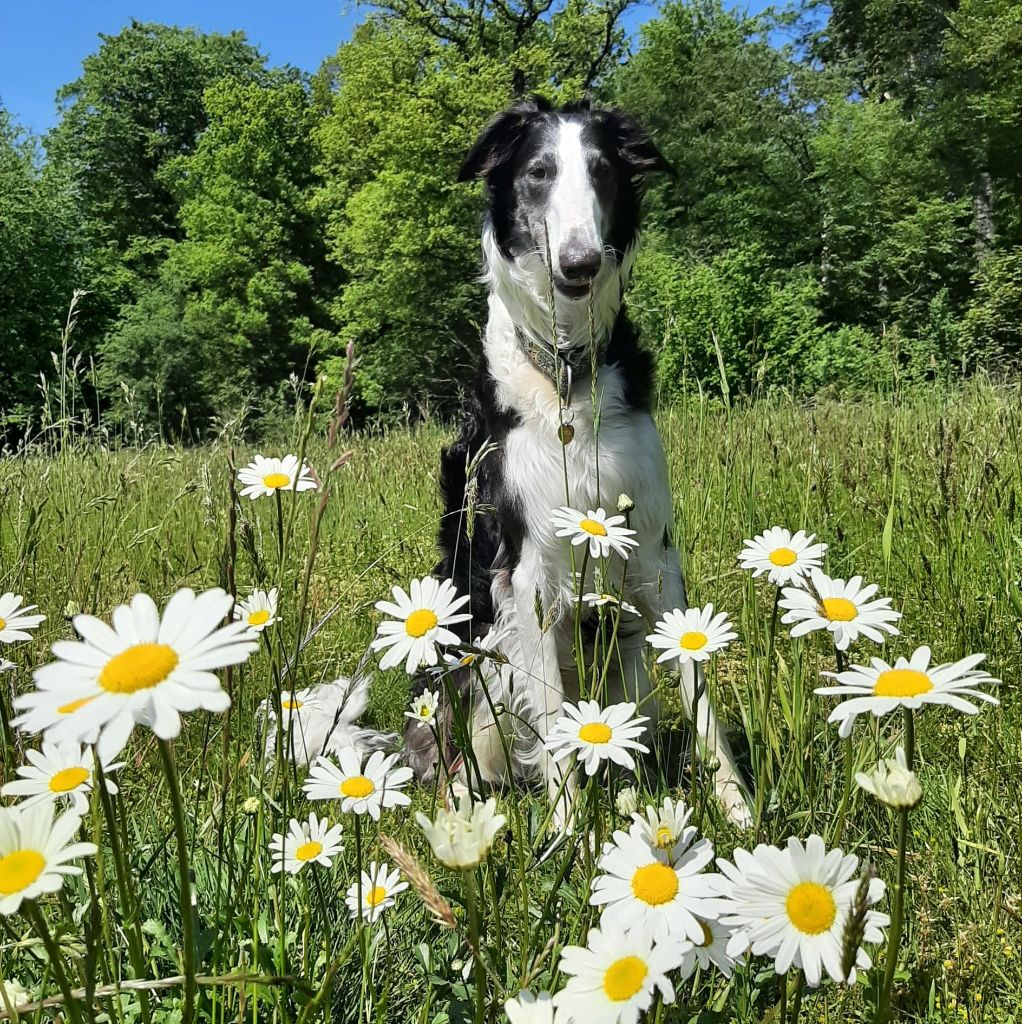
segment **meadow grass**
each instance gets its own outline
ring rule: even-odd
[[[984,650],[1003,705],[971,718],[937,707],[917,716],[917,769],[926,795],[910,819],[907,915],[895,988],[895,1020],[1016,1022],[1022,982],[1022,901],[1019,866],[1022,718],[1014,688],[1022,662],[1022,473],[1020,392],[977,384],[959,390],[911,392],[894,399],[804,406],[779,398],[728,408],[708,399],[686,400],[658,416],[672,469],[677,527],[690,601],[729,611],[741,637],[709,672],[709,684],[757,789],[755,834],[737,834],[722,816],[701,773],[686,767],[680,779],[663,764],[641,780],[651,802],[679,782],[718,851],[818,832],[871,862],[890,881],[894,864],[895,816],[856,788],[841,817],[847,750],[826,718],[834,700],[813,695],[821,670],[834,668],[834,648],[818,633],[794,642],[782,626],[769,641],[773,589],[735,564],[742,540],[774,524],[805,528],[829,543],[828,572],[873,580],[904,614],[901,636],[887,641],[886,658],[930,644],[939,663]],[[241,501],[232,527],[229,459],[242,465],[252,452],[228,438],[201,448],[148,447],[111,451],[92,441],[0,458],[0,590],[21,593],[49,616],[32,641],[2,649],[17,667],[0,677],[6,723],[13,694],[31,688],[30,669],[48,659],[48,643],[72,635],[68,617],[81,610],[104,617],[139,590],[162,602],[179,587],[281,585],[282,622],[257,656],[229,673],[230,715],[190,715],[175,746],[194,877],[200,1017],[221,1020],[461,1021],[473,1019],[477,982],[458,877],[433,861],[410,812],[434,807],[435,793],[417,791],[412,808],[386,812],[379,830],[416,851],[458,919],[455,930],[444,929],[408,891],[375,927],[361,931],[349,922],[342,896],[355,877],[354,825],[345,817],[346,852],[315,885],[308,872],[287,881],[269,874],[268,838],[308,812],[294,767],[263,763],[255,708],[267,695],[352,674],[376,631],[375,601],[434,566],[437,518],[436,465],[445,430],[429,426],[346,437],[353,458],[332,477],[312,563],[304,628],[329,616],[285,677],[284,667],[296,647],[317,494],[298,496],[281,570],[273,500]],[[136,976],[168,980],[145,1001],[134,990],[93,1002],[111,1021],[180,1020],[182,923],[171,803],[154,736],[136,729],[108,817],[97,804],[84,827],[97,833],[102,850],[87,874],[41,904],[64,952],[73,987],[111,986]],[[586,901],[595,858],[578,836],[538,866],[530,853],[544,844],[545,802],[532,793],[501,794],[510,832],[479,873],[486,1020],[522,987],[556,988],[557,948],[583,939],[598,917]],[[728,979],[698,974],[681,985],[676,1006],[655,1005],[650,1021],[775,1021],[782,989],[767,960]],[[39,943],[21,917],[0,918],[0,977],[16,977],[37,995],[57,993]],[[827,984],[803,998],[801,1020],[870,1021],[878,970],[852,989]],[[368,719],[379,728],[399,730],[409,695],[406,675],[376,673]],[[899,732],[894,717],[857,726],[851,748],[856,768],[869,771]],[[4,730],[1,779],[11,778],[33,738]],[[602,836],[623,824],[605,793],[591,803]],[[307,460],[320,471],[330,459],[314,434]],[[369,822],[365,858],[387,859]],[[127,865],[120,889],[110,825]],[[678,711],[665,674],[663,700]],[[859,643],[852,661],[875,653]],[[271,453],[295,449],[292,437]]]

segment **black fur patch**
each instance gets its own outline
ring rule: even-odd
[[[465,402],[459,437],[441,453],[440,483],[445,509],[439,532],[440,560],[433,575],[452,579],[460,593],[470,595],[469,609],[474,619],[462,625],[461,632],[468,640],[483,633],[494,620],[490,589],[494,573],[504,568],[511,569],[517,564],[524,527],[516,503],[504,485],[504,443],[508,435],[520,422],[519,415],[499,406],[487,361],[482,357],[475,386]],[[491,449],[474,465],[474,474],[470,476],[470,467],[488,441]],[[472,517],[472,537],[468,530],[470,513]]]

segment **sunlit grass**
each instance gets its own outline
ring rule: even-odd
[[[856,788],[842,817],[846,749],[825,719],[834,702],[813,695],[820,669],[834,669],[834,649],[818,634],[793,643],[781,626],[768,656],[773,588],[736,567],[741,541],[775,523],[806,528],[830,544],[826,568],[834,576],[863,575],[902,610],[901,635],[884,646],[889,659],[929,643],[938,662],[985,650],[1003,705],[975,719],[932,709],[918,717],[916,741],[925,801],[911,816],[908,910],[895,1002],[910,1019],[1015,1021],[1021,980],[1019,857],[1022,724],[1013,691],[1022,663],[1020,395],[977,385],[956,393],[910,393],[897,402],[800,406],[780,399],[729,409],[695,399],[659,416],[673,472],[677,527],[691,603],[728,611],[740,637],[710,671],[710,685],[759,788],[761,818],[755,836],[735,835],[697,772],[680,773],[702,830],[724,855],[735,845],[818,833],[873,862],[884,878],[893,875],[894,817]],[[32,641],[2,649],[18,668],[0,677],[3,704],[32,685],[27,670],[48,660],[48,644],[72,633],[67,617],[83,610],[107,619],[113,606],[142,591],[161,601],[181,587],[280,587],[280,622],[252,662],[232,672],[230,716],[192,715],[176,745],[195,881],[200,1014],[211,1019],[291,1020],[327,1011],[337,1020],[434,1021],[472,1019],[474,997],[468,931],[437,926],[415,895],[404,893],[336,975],[318,1005],[327,965],[355,940],[343,899],[356,874],[353,824],[344,816],[346,849],[326,876],[322,897],[306,877],[270,876],[269,836],[309,813],[295,769],[261,764],[256,707],[277,688],[297,689],[353,673],[375,633],[374,602],[434,565],[437,518],[436,465],[445,430],[428,424],[416,431],[350,436],[353,458],[333,476],[311,574],[305,630],[329,616],[284,678],[297,646],[297,618],[318,495],[300,495],[281,573],[273,500],[241,501],[231,544],[228,459],[241,466],[253,452],[227,439],[200,449],[105,450],[91,443],[0,458],[0,590],[23,594],[49,616]],[[132,890],[121,894],[108,843],[91,876],[73,880],[46,907],[69,959],[73,985],[107,986],[134,976],[127,948],[136,901],[145,977],[171,979],[180,973],[181,923],[171,807],[154,737],[135,731],[114,813]],[[572,859],[553,857],[537,869],[501,842],[480,876],[483,943],[493,1004],[523,987],[549,988],[557,957],[547,943],[578,942],[597,919],[586,898],[593,865],[582,844]],[[780,994],[772,970],[688,981],[658,1019],[760,1021]],[[433,793],[419,791],[410,810],[388,811],[379,830],[417,852],[461,922],[463,887],[431,858],[410,812],[433,807]],[[16,977],[37,993],[43,977],[37,946],[16,918],[0,918],[1,977]],[[868,988],[825,987],[805,998],[803,1020],[867,1020],[876,995]],[[403,672],[374,678],[369,719],[381,728],[401,730],[409,688]],[[502,800],[511,828],[539,842],[547,805],[532,795]],[[871,771],[893,731],[870,722],[855,733],[854,768]],[[31,738],[4,730],[2,775],[10,779]],[[172,1020],[182,991],[173,983],[151,997],[153,1019]],[[102,1004],[112,1020],[135,1020],[144,1012],[137,993]],[[324,440],[312,437],[306,459],[322,473],[328,460]],[[663,763],[659,795],[680,775]],[[602,833],[621,824],[604,801]],[[97,808],[92,821],[102,841],[110,826]],[[81,943],[85,928],[104,941],[88,951]],[[372,859],[388,859],[366,829]],[[294,450],[295,438],[282,438],[278,451]]]

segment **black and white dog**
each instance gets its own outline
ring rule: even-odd
[[[568,540],[556,537],[550,513],[560,506],[614,509],[622,493],[635,499],[629,522],[638,543],[628,560],[623,595],[642,615],[622,617],[607,701],[634,700],[655,725],[656,712],[645,664],[645,635],[666,610],[686,607],[685,587],[672,535],[672,501],[664,450],[649,409],[652,367],[621,307],[638,240],[640,203],[646,174],[670,168],[635,120],[622,112],[576,104],[557,110],[539,98],[512,106],[488,124],[463,162],[458,180],[485,179],[490,206],[481,237],[490,303],[478,379],[468,401],[459,438],[442,453],[441,479],[447,509],[439,536],[443,557],[435,572],[470,594],[474,633],[491,628],[484,644],[500,654],[479,674],[464,673],[461,685],[473,718],[473,752],[483,778],[495,782],[534,763],[553,797],[563,785],[559,819],[570,811],[572,787],[541,746],[564,701],[580,697],[573,650],[578,583],[571,568]],[[690,716],[695,705],[702,756],[717,761],[716,790],[733,822],[748,825],[749,812],[730,750],[715,718],[699,672],[690,664],[680,672],[680,691]],[[413,724],[407,734],[407,757],[422,777],[432,774],[438,757],[431,734]],[[493,721],[506,709],[511,740],[511,766]],[[623,562],[611,556],[611,579],[603,585],[621,585]],[[489,696],[475,693],[483,680]],[[525,717],[528,731],[515,727]]]

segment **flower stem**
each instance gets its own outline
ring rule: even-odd
[[[98,752],[93,747],[96,781],[95,791],[99,794],[100,805],[106,822],[109,842],[114,862],[115,881],[123,916],[123,926],[127,937],[129,958],[135,978],[142,979],[147,976],[143,951],[144,947],[139,916],[139,910],[125,858],[112,797],[109,791]],[[150,994],[146,991],[139,990],[139,1000],[144,1024],[150,1024],[151,1018]],[[96,846],[101,846],[101,836],[98,821],[94,820]]]
[[[176,837],[179,877],[179,898],[183,937],[184,1001],[181,1024],[190,1024],[194,1016],[196,989],[196,968],[194,923],[187,839],[183,806],[178,775],[172,746],[169,741],[160,739],[159,746],[169,791]]]
[[[45,918],[34,901],[28,900],[23,903],[24,911],[43,943],[63,998],[65,1010],[75,1024],[80,1024],[81,1020],[78,1003],[73,994],[64,969],[62,956],[58,946],[51,934]]]
[[[475,875],[473,870],[464,872],[466,900],[469,924],[469,942],[472,950],[475,967],[474,971],[475,987],[475,1024],[484,1024],[485,1012],[486,974],[482,959],[480,945],[480,920],[475,888]]]
[[[768,723],[773,698],[774,654],[775,638],[781,588],[777,586],[775,591],[767,641],[766,670],[767,674],[763,695],[757,750],[759,769],[757,773],[755,803],[755,820],[757,831],[757,838],[760,838],[764,808],[765,795],[772,779],[768,741]]]
[[[898,837],[896,877],[890,928],[883,981],[878,996],[874,1024],[886,1024],[890,1018],[890,1004],[903,924],[909,808],[905,807],[898,810]],[[905,749],[907,766],[911,771],[914,761],[914,722],[911,710],[905,708]]]

